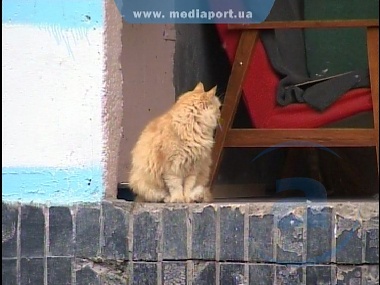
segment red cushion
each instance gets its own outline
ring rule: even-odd
[[[247,71],[247,75],[243,87],[243,98],[248,109],[253,124],[258,128],[316,128],[343,119],[361,112],[372,110],[372,103],[370,89],[366,88],[355,89],[348,92],[322,113],[315,110],[305,104],[292,104],[284,107],[277,104],[275,96],[277,87],[279,81],[279,77],[273,69],[267,56],[260,38],[256,45]],[[239,40],[240,31],[228,30],[227,24],[216,24],[222,43],[231,62],[233,61]]]

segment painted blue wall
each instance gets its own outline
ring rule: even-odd
[[[43,25],[58,26],[62,28],[91,28],[94,26],[103,26],[103,1],[97,0],[68,0],[64,1],[52,0],[39,0],[35,1],[27,0],[2,0],[2,23],[15,24],[24,24],[40,26]]]
[[[3,192],[2,196],[3,200],[11,202],[15,201],[39,203],[60,204],[69,204],[77,202],[96,202],[101,200],[103,187],[102,182],[102,168],[74,168],[70,167],[66,168],[40,167],[2,167],[2,186]]]

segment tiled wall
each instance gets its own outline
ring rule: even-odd
[[[113,201],[100,204],[78,205],[70,207],[55,207],[9,204],[3,204],[2,216],[3,266],[2,276],[4,284],[84,284],[139,284],[143,285],[156,284],[205,284],[246,285],[271,284],[307,284],[372,285],[379,284],[379,211],[377,202],[308,204],[304,203],[267,203],[188,205],[141,204],[121,201]]]

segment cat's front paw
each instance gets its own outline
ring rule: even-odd
[[[195,187],[194,187],[187,198],[188,198],[189,202],[196,203],[203,203],[212,202],[213,198],[212,199],[212,195],[208,187],[201,186],[197,186]]]

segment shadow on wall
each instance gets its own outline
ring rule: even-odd
[[[209,89],[216,85],[218,86],[218,94],[224,93],[226,88],[231,67],[223,48],[214,25],[208,24],[175,24],[176,34],[176,41],[174,59],[174,83],[176,95],[177,96],[193,88],[200,80],[205,84],[205,89]]]

